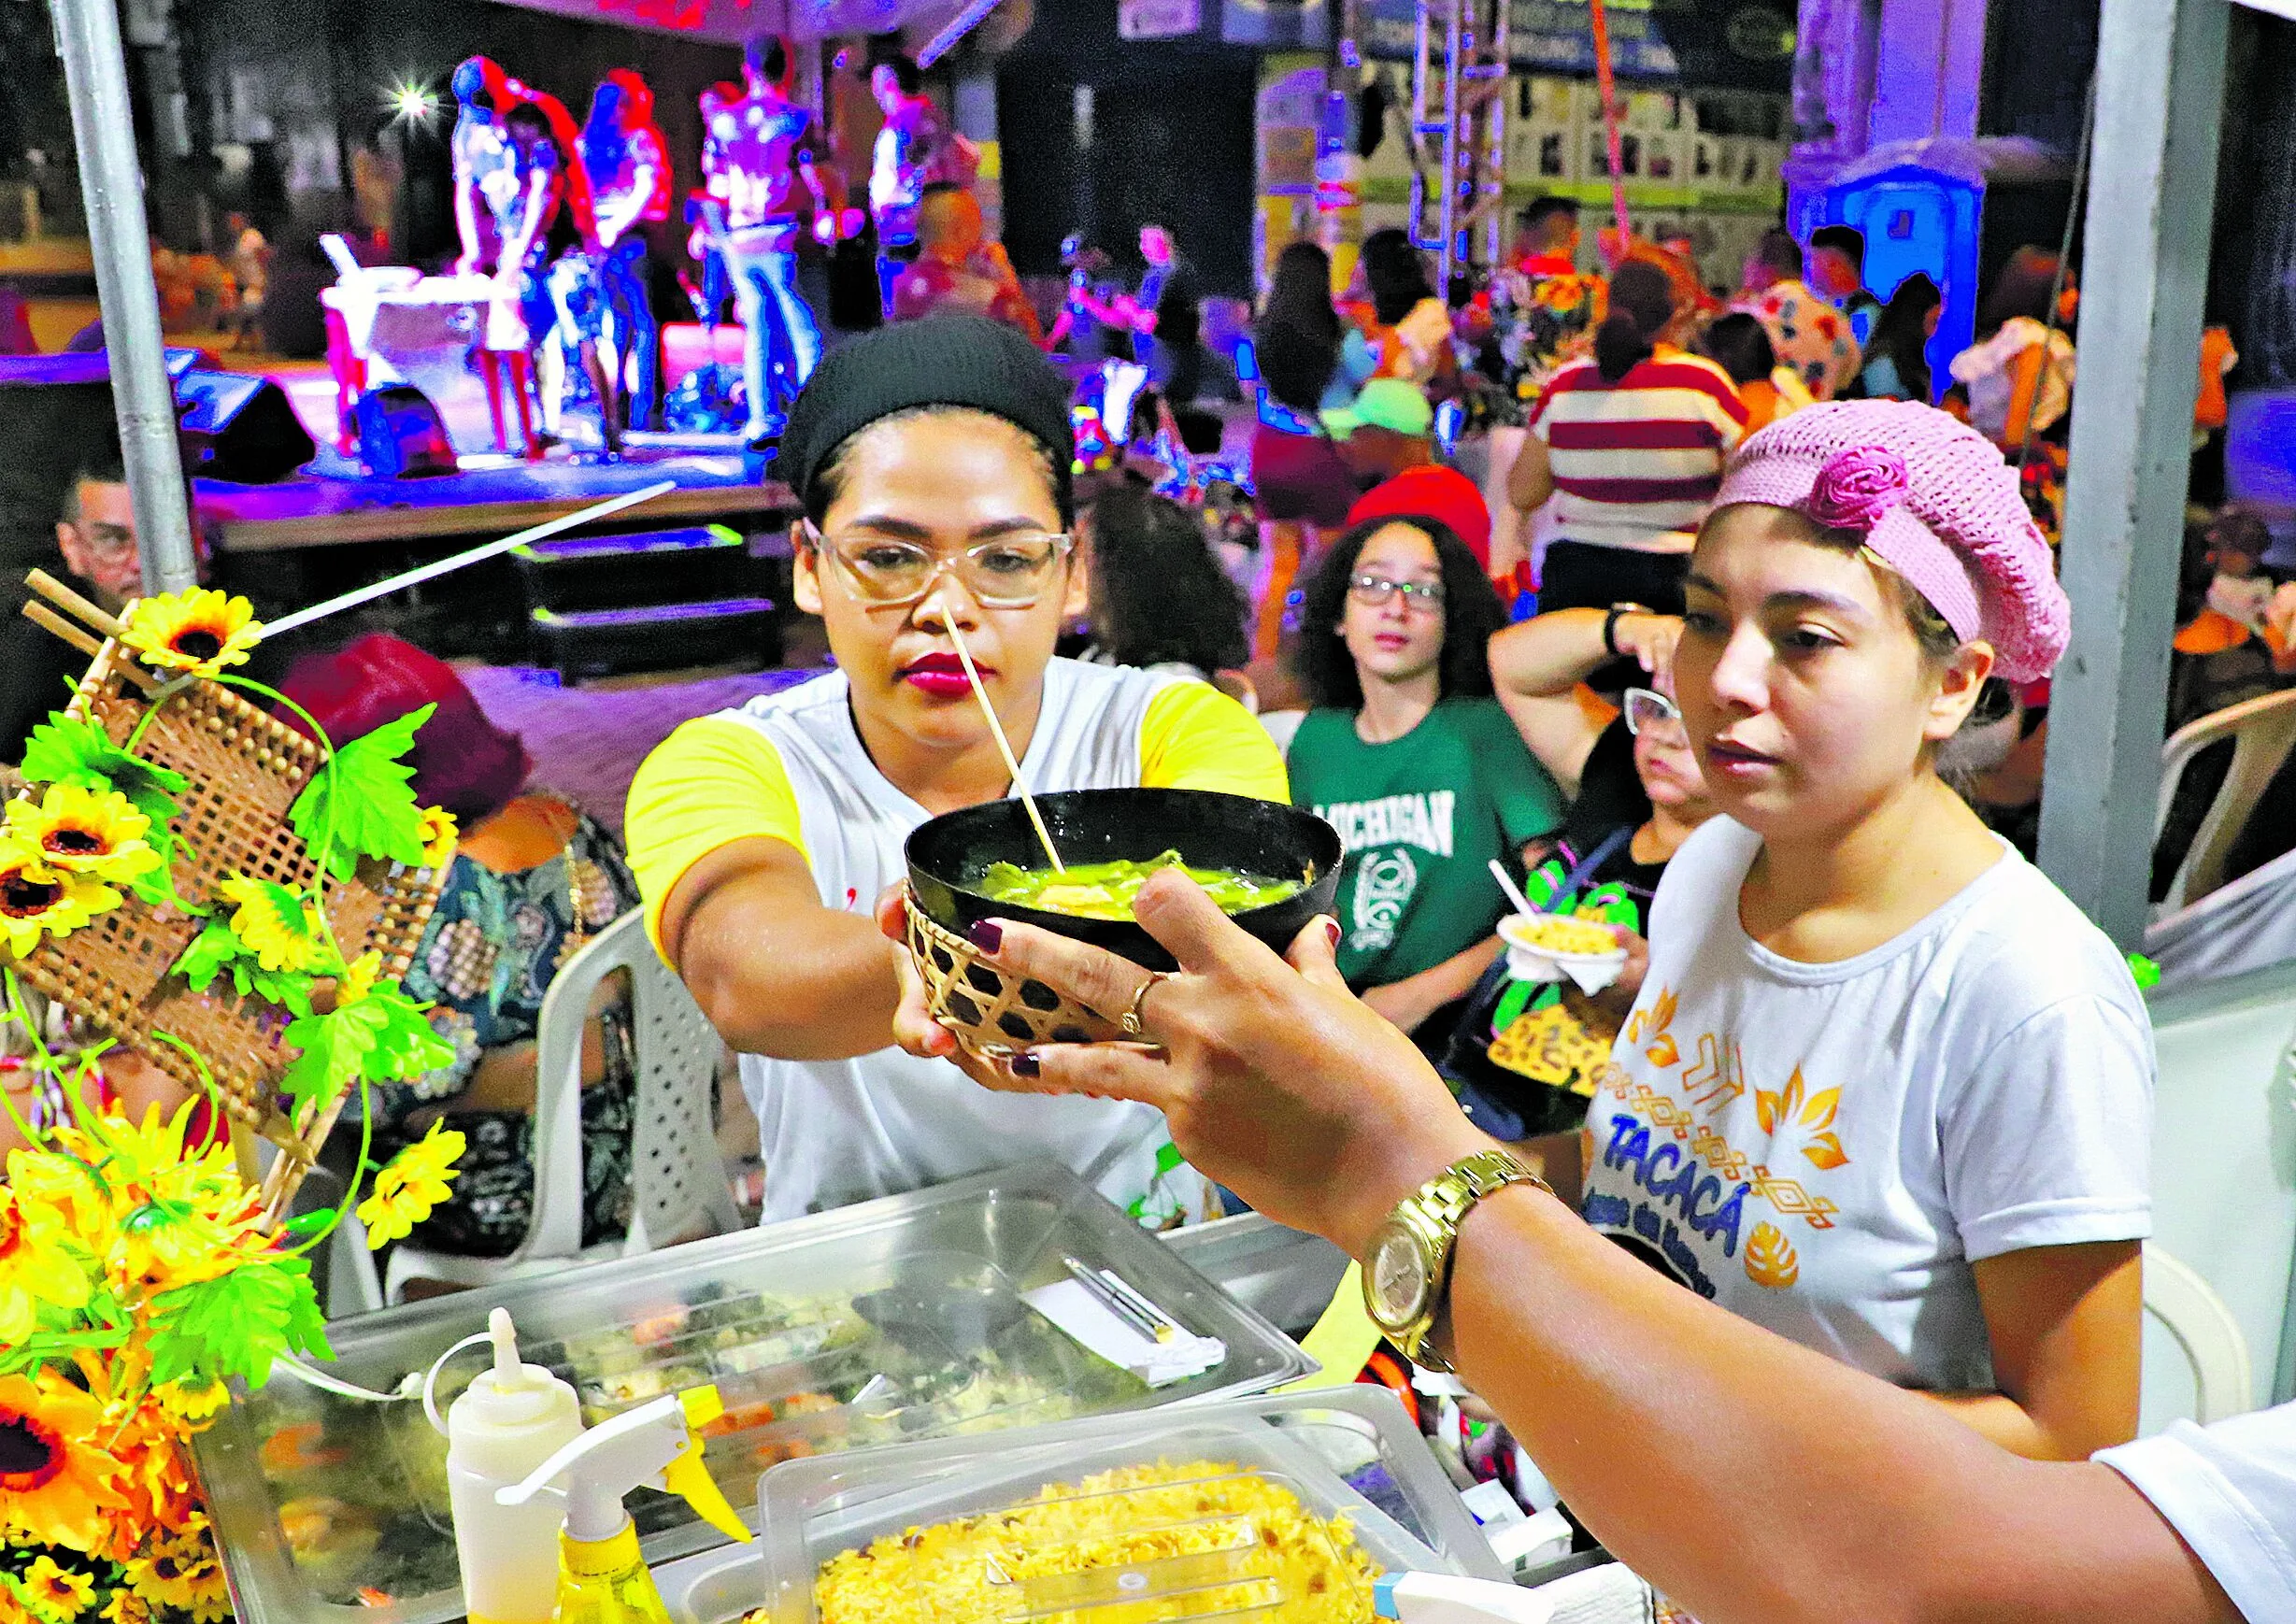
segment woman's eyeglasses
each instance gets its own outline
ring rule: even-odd
[[[1349,596],[1368,607],[1382,607],[1398,592],[1402,592],[1406,609],[1438,616],[1444,609],[1445,587],[1439,582],[1397,581],[1367,573],[1356,573],[1349,579]]]
[[[1682,715],[1674,701],[1654,690],[1635,687],[1627,689],[1623,697],[1623,714],[1630,734],[1640,735],[1646,729],[1662,726],[1679,726]]]
[[[826,536],[808,520],[803,525],[815,548],[832,557],[858,597],[876,606],[902,606],[923,599],[944,571],[951,572],[983,608],[1025,608],[1034,605],[1052,580],[1060,563],[1073,548],[1073,536],[1059,533],[1017,533],[980,542],[953,553],[941,553],[913,541],[868,535]]]

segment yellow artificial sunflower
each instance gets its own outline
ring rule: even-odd
[[[451,1165],[465,1148],[465,1139],[462,1132],[443,1129],[443,1119],[435,1121],[425,1137],[403,1148],[376,1176],[373,1191],[357,1208],[357,1215],[366,1227],[369,1247],[376,1248],[405,1236],[449,1194],[449,1185],[459,1171]]]
[[[452,859],[459,838],[459,826],[453,815],[443,808],[433,806],[421,809],[421,834],[426,866],[442,869]]]
[[[0,837],[0,950],[20,959],[31,954],[43,933],[60,939],[121,903],[121,893],[92,876],[55,870],[44,864],[36,849],[11,834]]]
[[[297,897],[300,918],[286,917],[274,893],[258,881],[244,875],[233,875],[221,883],[219,892],[235,906],[230,927],[248,949],[255,954],[263,969],[277,972],[307,972],[316,965],[322,938],[315,910],[307,898]]]
[[[146,841],[150,820],[117,791],[95,792],[78,785],[52,785],[38,803],[25,796],[8,803],[6,812],[7,833],[36,851],[40,864],[51,871],[115,880],[126,880],[158,866],[160,856]]]
[[[121,1588],[114,1590],[98,1615],[105,1624],[154,1624],[153,1615],[149,1604],[131,1588]]]
[[[152,1541],[144,1553],[123,1562],[128,1585],[148,1606],[172,1608],[190,1613],[201,1624],[212,1624],[229,1616],[228,1595],[220,1560],[201,1517],[182,1534]]]
[[[157,1531],[173,1532],[198,1525],[202,1517],[186,1454],[179,1442],[177,1426],[148,1400],[127,1415],[124,1426],[116,1413],[106,1417],[119,1439],[110,1446],[124,1466],[118,1485],[129,1502],[129,1509],[115,1520],[115,1546],[103,1554],[124,1563]]]
[[[93,1604],[95,1590],[93,1575],[62,1567],[44,1553],[36,1559],[19,1580],[23,1601],[35,1616],[50,1624],[71,1624]]]
[[[195,1104],[188,1101],[170,1117],[149,1105],[139,1124],[113,1115],[104,1118],[101,1141],[85,1147],[89,1160],[103,1168],[113,1197],[117,1241],[106,1253],[113,1287],[122,1291],[163,1290],[220,1275],[239,1262],[260,1220],[261,1196],[238,1176],[227,1140],[186,1152],[183,1142]]]
[[[202,1424],[210,1420],[229,1403],[231,1392],[220,1378],[203,1388],[178,1381],[162,1384],[152,1389],[152,1398],[164,1415],[171,1421],[184,1425],[187,1430],[204,1430]]]
[[[335,997],[337,1008],[358,1004],[370,994],[380,973],[381,955],[378,949],[371,949],[346,966],[344,974],[337,978]]]
[[[35,1376],[0,1375],[0,1523],[20,1529],[36,1542],[94,1553],[109,1544],[111,1513],[129,1503],[117,1484],[123,1463],[95,1444],[102,1411],[97,1400],[45,1368]]]
[[[81,1248],[99,1256],[108,1248],[114,1232],[112,1196],[73,1130],[51,1129],[46,1134],[48,1149],[16,1148],[7,1157],[7,1181],[24,1201],[56,1217]]]
[[[207,589],[195,589],[188,592],[138,600],[126,611],[121,641],[139,654],[147,664],[208,678],[216,677],[225,666],[243,663],[264,633],[248,600]]]
[[[20,1346],[36,1329],[43,1306],[78,1310],[89,1301],[90,1286],[80,1261],[62,1244],[68,1233],[58,1211],[10,1184],[0,1188],[0,1346]]]

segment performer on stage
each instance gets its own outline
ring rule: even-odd
[[[552,280],[562,331],[571,338],[600,403],[602,430],[608,456],[620,455],[621,429],[628,423],[652,427],[658,376],[657,328],[650,306],[647,277],[653,229],[669,217],[671,173],[660,131],[651,121],[652,93],[635,72],[618,68],[596,88],[588,122],[577,140],[578,165],[589,182],[594,226],[581,251],[559,261]],[[601,349],[612,324],[612,363]]]
[[[870,206],[877,226],[877,264],[881,299],[887,317],[891,317],[896,285],[905,267],[918,260],[918,213],[925,185],[936,178],[933,172],[948,134],[936,107],[923,93],[921,73],[913,60],[898,53],[873,69],[870,87],[885,119],[875,143],[869,191]]]
[[[491,191],[501,184],[495,178],[513,166],[504,118],[512,103],[502,68],[486,56],[474,56],[458,65],[450,83],[458,106],[456,122],[449,141],[453,180],[453,207],[461,249],[455,271],[464,275],[491,270],[500,246],[493,228],[494,209]]]
[[[508,118],[523,105],[500,65],[485,56],[475,56],[459,64],[451,82],[459,111],[450,142],[454,210],[461,248],[455,273],[493,277],[503,285],[498,303],[517,309],[528,329],[524,352],[482,341],[476,347],[496,417],[497,444],[501,441],[502,367],[506,362],[522,444],[529,458],[539,455],[530,404],[530,354],[556,320],[544,280],[524,274],[527,262],[538,247],[546,253],[547,227],[557,207],[557,191],[549,176],[537,173],[513,139]]]
[[[745,435],[754,445],[777,434],[784,416],[779,402],[792,397],[812,373],[821,352],[818,326],[798,288],[798,245],[806,206],[797,185],[801,179],[815,209],[817,236],[834,242],[838,228],[838,199],[833,196],[834,174],[816,166],[813,115],[790,96],[795,61],[788,43],[777,36],[763,33],[748,40],[743,57],[747,97],[722,108],[710,121],[702,163],[713,193],[726,205],[724,252],[745,329],[745,380],[749,401]],[[788,363],[785,382],[777,392],[768,364],[777,342]]]
[[[529,360],[538,354],[556,324],[557,313],[549,287],[550,236],[566,192],[565,158],[551,135],[547,114],[532,102],[521,101],[504,118],[512,162],[488,180],[486,192],[501,247],[494,272],[505,296],[514,298],[526,325]]]

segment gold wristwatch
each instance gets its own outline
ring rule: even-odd
[[[1511,1151],[1494,1148],[1462,1158],[1401,1202],[1374,1235],[1362,1261],[1362,1279],[1367,1312],[1384,1334],[1414,1363],[1437,1372],[1449,1370],[1448,1362],[1427,1343],[1447,1300],[1452,1254],[1459,1226],[1477,1201],[1511,1184],[1529,1183],[1552,1194],[1551,1187]]]

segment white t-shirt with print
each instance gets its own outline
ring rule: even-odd
[[[2101,1452],[2095,1458],[2127,1478],[2168,1521],[2252,1624],[2296,1619],[2296,1404],[2286,1404],[2202,1427],[2181,1420],[2161,1434]]]
[[[2149,1232],[2148,1162],[2154,1062],[2148,1019],[2124,962],[2108,939],[2014,849],[1913,929],[1859,957],[1828,965],[1790,962],[1750,940],[1738,920],[1737,895],[1761,840],[1735,820],[1718,817],[1696,831],[1669,864],[1651,907],[1649,974],[1590,1104],[1583,1216],[1673,1276],[1749,1320],[1887,1380],[1930,1390],[1988,1390],[1993,1386],[1988,1334],[1970,1264],[2021,1248],[2140,1238]]]

